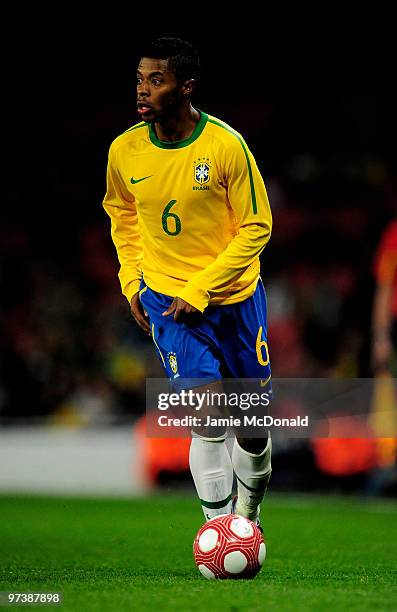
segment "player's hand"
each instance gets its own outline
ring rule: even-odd
[[[176,321],[180,320],[181,322],[185,317],[197,312],[199,311],[193,306],[179,297],[175,297],[172,302],[168,309],[164,313],[163,311],[163,316],[168,316],[174,312],[174,320]]]
[[[131,313],[137,323],[146,334],[151,335],[150,327],[149,322],[149,318],[147,313],[144,309],[139,299],[139,291],[132,296],[130,304]]]

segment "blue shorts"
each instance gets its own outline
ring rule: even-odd
[[[177,379],[202,379],[219,380],[223,378],[255,378],[270,382],[271,371],[267,339],[267,313],[266,296],[263,284],[259,279],[255,293],[249,298],[233,305],[208,306],[203,313],[197,313],[187,322],[176,322],[172,314],[165,317],[161,315],[170,305],[173,298],[150,289],[142,280],[140,290],[140,300],[149,317],[153,341],[159,358],[169,379],[178,387]]]

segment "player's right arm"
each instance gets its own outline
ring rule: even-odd
[[[114,142],[110,147],[107,171],[107,191],[103,203],[104,208],[111,220],[111,236],[116,248],[118,258],[120,265],[119,276],[122,292],[129,302],[132,314],[142,329],[146,332],[150,332],[149,324],[139,300],[139,289],[142,276],[141,266],[142,252],[142,242],[139,230],[135,198],[129,193],[124,184],[118,168],[117,146]]]

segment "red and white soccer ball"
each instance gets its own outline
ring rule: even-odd
[[[193,551],[196,564],[202,575],[208,579],[222,579],[253,578],[259,571],[265,559],[266,553],[266,548],[262,534],[256,525],[250,520],[240,516],[231,514],[226,514],[215,517],[203,525],[198,532],[193,544]]]

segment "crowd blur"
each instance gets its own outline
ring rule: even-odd
[[[87,51],[85,47],[65,47],[57,74],[24,71],[23,84],[17,71],[12,71],[14,97],[2,129],[10,163],[5,174],[0,239],[0,426],[39,423],[80,427],[133,423],[142,436],[146,378],[164,376],[150,339],[138,328],[120,291],[116,253],[110,237],[109,220],[102,208],[108,147],[113,139],[135,122],[132,61],[121,53],[119,63],[110,65],[107,48],[96,47],[95,58]],[[378,65],[368,90],[367,64],[362,85],[350,81],[342,88],[341,75],[347,57],[338,66],[338,88],[330,76],[334,65],[319,72],[289,55],[284,65],[275,57],[258,81],[255,66],[244,66],[255,87],[235,87],[236,71],[232,58],[238,59],[238,50],[219,48],[218,64],[222,66],[222,88],[209,50],[204,62],[204,80],[195,106],[229,123],[244,136],[255,157],[266,184],[274,218],[273,236],[261,257],[262,275],[268,298],[270,353],[274,378],[318,377],[353,378],[374,376],[374,353],[379,361],[390,353],[389,338],[384,335],[382,305],[390,255],[378,255],[387,227],[397,216],[397,176],[394,164],[394,140],[389,136],[396,109],[386,90],[391,78],[384,79]],[[276,449],[272,488],[305,488],[320,486],[329,490],[336,484],[375,492],[396,489],[395,446],[357,438],[355,442],[335,439]],[[145,462],[152,481],[161,482],[166,470],[158,458],[175,461],[175,473],[189,478],[186,446],[168,444],[166,453],[148,439],[145,447],[151,458]],[[30,98],[31,122],[26,130],[25,89],[41,93]],[[378,303],[378,342],[373,350],[374,303]],[[103,87],[107,68],[112,75],[112,86]],[[262,71],[262,55],[250,56]]]
[[[70,136],[77,171],[68,181],[62,172],[56,176],[54,204],[60,211],[70,205],[74,213],[66,217],[62,234],[54,230],[54,216],[45,224],[32,213],[28,223],[10,219],[1,233],[1,342],[0,419],[4,423],[30,418],[55,420],[60,422],[101,423],[138,416],[144,410],[145,377],[163,375],[149,340],[130,317],[128,304],[120,292],[117,276],[118,264],[110,236],[108,220],[101,208],[107,147],[112,135],[111,113],[88,122],[75,121],[62,127]],[[261,119],[261,108],[243,116],[230,108],[227,119],[243,132],[254,153],[266,183],[274,217],[274,231],[270,242],[262,256],[262,274],[269,301],[269,335],[274,377],[371,377],[370,348],[371,313],[374,289],[374,262],[377,245],[384,228],[396,213],[397,185],[387,157],[371,152],[292,151],[279,160],[273,158],[270,146],[262,143],[271,140],[272,113],[268,111]],[[95,137],[98,151],[88,167],[75,145]],[[245,119],[256,114],[256,123]],[[85,180],[80,181],[84,166]]]

